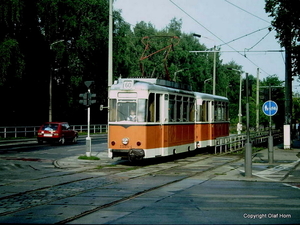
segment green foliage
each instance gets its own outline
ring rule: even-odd
[[[85,156],[79,156],[78,159],[85,160],[100,160],[100,158],[95,156],[88,156],[90,157],[83,155]]]
[[[292,67],[293,67],[292,71],[295,76],[300,74],[300,62],[299,58],[300,54],[300,47],[299,43],[300,39],[300,29],[299,10],[300,0],[266,0],[266,4],[265,9],[267,13],[269,13],[270,17],[273,17],[272,24],[275,29],[277,33],[276,37],[278,38],[281,45],[287,49],[291,50],[292,63]]]
[[[107,105],[108,44],[108,1],[98,0],[6,0],[0,6],[0,23],[1,27],[0,40],[0,88],[1,103],[6,106],[0,121],[0,125],[20,125],[39,124],[48,120],[49,94],[49,80],[51,72],[53,79],[53,120],[64,120],[73,124],[86,123],[86,112],[84,107],[79,104],[79,94],[87,91],[83,81],[91,80],[96,81],[90,90],[97,95],[97,103],[91,107],[91,123],[107,123],[107,111],[99,111],[99,104]],[[141,77],[141,76],[165,78],[169,76],[172,80],[191,85],[194,91],[212,93],[212,79],[214,60],[214,53],[201,43],[201,38],[182,32],[182,20],[173,18],[163,30],[157,30],[153,24],[140,21],[132,28],[121,16],[120,11],[113,11],[114,22],[113,33],[113,73],[114,79],[120,77]],[[228,96],[230,103],[230,117],[232,125],[238,122],[238,110],[240,79],[240,73],[228,69],[242,70],[242,66],[238,65],[234,62],[223,64],[219,53],[216,53],[216,95]],[[255,99],[254,95],[250,98],[251,126],[255,126]],[[245,124],[245,98],[243,93],[242,104],[243,123]],[[255,77],[249,76],[254,82],[253,91],[256,87]],[[189,51],[207,51],[195,54]],[[142,60],[141,56],[149,56]]]

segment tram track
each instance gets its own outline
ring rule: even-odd
[[[108,167],[101,169],[102,175],[97,175],[100,169],[91,169],[80,172],[83,173],[90,173],[91,176],[62,183],[25,192],[7,196],[0,199],[2,212],[0,212],[0,216],[12,215],[38,206],[47,205],[55,205],[61,203],[55,203],[66,200],[67,203],[71,198],[80,196],[94,191],[116,190],[126,189],[130,183],[138,184],[136,188],[125,196],[121,196],[109,202],[102,204],[93,206],[89,209],[75,215],[65,218],[55,223],[67,223],[87,215],[115,205],[124,202],[155,190],[183,180],[209,171],[234,162],[241,158],[237,156],[233,156],[197,155],[192,157],[182,158],[157,164],[152,164],[144,166],[138,166],[133,169],[124,167],[124,165],[114,167],[113,171]],[[147,184],[147,180],[154,180],[158,177],[162,177],[168,173],[168,179],[162,179],[157,183]],[[4,212],[5,206],[8,206]],[[11,204],[12,208],[7,205]],[[107,170],[105,174],[102,173]]]

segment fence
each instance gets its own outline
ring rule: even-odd
[[[241,134],[239,135],[231,135],[229,136],[216,138],[215,151],[215,155],[219,151],[220,155],[222,153],[232,152],[237,151],[243,149],[246,142],[246,136],[245,134]],[[254,146],[258,145],[262,143],[266,143],[268,141],[269,133],[268,131],[264,131],[260,132],[250,133],[250,141]],[[272,135],[274,139],[281,139],[282,137],[282,131],[278,130],[272,130]]]
[[[15,137],[13,138],[22,137],[32,137],[37,135],[37,132],[40,126],[7,126],[5,127],[0,127],[0,137],[2,138]],[[107,124],[94,124],[90,125],[90,132],[93,133],[106,133],[108,132],[108,128]],[[87,132],[87,125],[71,125],[71,129],[76,130],[79,132]]]

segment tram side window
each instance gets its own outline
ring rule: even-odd
[[[139,99],[138,101],[137,116],[137,122],[145,122],[146,120],[146,110],[147,100],[145,99]]]
[[[160,100],[161,94],[150,93],[149,95],[148,108],[148,122],[159,122],[160,120]]]
[[[202,106],[200,106],[200,121],[207,122],[208,120],[208,103],[210,102],[206,101],[203,101]]]
[[[226,103],[225,106],[225,112],[226,116],[225,117],[225,121],[228,121],[229,119],[229,110],[228,103]]]
[[[116,99],[110,99],[109,108],[109,121],[111,122],[115,122],[117,117],[116,116],[116,111],[117,113],[116,106]]]
[[[169,98],[169,121],[172,122],[176,121],[175,114],[175,97],[174,95],[170,95]]]
[[[220,121],[220,103],[218,102],[213,102],[214,104],[214,121]]]
[[[182,100],[182,96],[177,96],[176,101],[176,116],[175,114],[176,118],[176,121],[182,121],[182,116],[181,118],[182,112],[181,114],[182,106],[182,102],[183,104]]]
[[[222,121],[226,121],[226,103],[224,102],[222,102],[221,108],[222,106],[221,110],[222,108],[221,112],[222,110]]]
[[[215,121],[227,121],[228,119],[228,103],[224,102],[215,102],[214,105],[214,115]]]
[[[194,99],[190,99],[189,106],[189,121],[191,121],[191,122],[195,120],[195,110]]]
[[[187,97],[183,97],[183,114],[182,112],[183,118],[182,117],[183,121],[188,121],[189,117],[188,119],[189,115],[188,110],[189,101],[189,98]]]
[[[155,121],[158,122],[160,121],[160,98],[161,94],[156,94],[156,103],[155,101],[156,105],[156,109],[155,107],[156,115],[155,113],[156,116]]]
[[[150,122],[154,122],[155,105],[154,100],[155,100],[154,95],[154,93],[150,93],[148,103],[148,120],[146,121]]]

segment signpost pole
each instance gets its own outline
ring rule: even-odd
[[[262,109],[265,115],[269,116],[269,129],[268,146],[268,159],[269,163],[273,163],[274,161],[274,153],[273,144],[272,127],[272,119],[271,117],[277,113],[278,109],[278,105],[274,101],[270,100],[264,103]],[[271,100],[271,86],[269,86],[269,96]]]
[[[86,155],[87,157],[91,157],[92,152],[91,151],[91,144],[90,129],[90,106],[88,106],[87,111],[87,130],[86,145]],[[90,94],[90,89],[88,89],[88,94]]]
[[[86,146],[86,155],[87,157],[91,157],[92,152],[91,148],[91,144],[90,129],[90,107],[91,95],[90,86],[95,82],[93,81],[85,81],[85,84],[88,89],[87,98],[87,102],[88,106],[87,111],[87,129]]]
[[[272,130],[272,118],[270,114],[269,119],[269,129],[268,146],[268,161],[269,163],[273,163],[274,159],[273,141]],[[271,91],[271,84],[269,84],[269,98],[270,102],[269,105],[269,109],[271,109],[271,98],[272,100]]]

